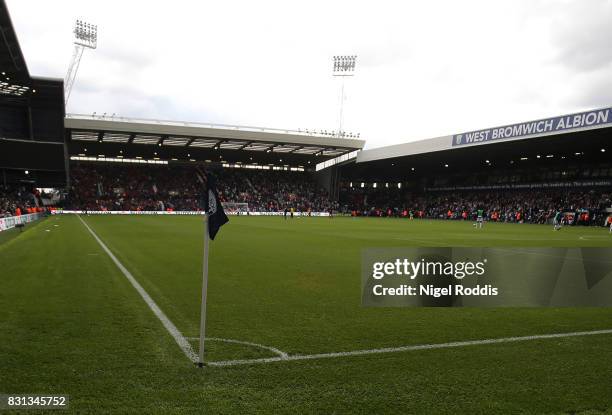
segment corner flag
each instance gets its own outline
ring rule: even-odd
[[[221,226],[228,222],[229,220],[225,213],[222,205],[220,201],[216,187],[216,180],[212,174],[208,174],[204,171],[198,169],[196,174],[203,187],[202,195],[200,204],[202,209],[205,211],[208,217],[208,231],[210,239],[213,241]]]
[[[204,246],[202,276],[203,276],[202,287],[202,295],[200,323],[199,349],[197,367],[204,367],[205,332],[206,314],[207,287],[208,283],[209,247],[209,241],[214,239],[221,226],[228,222],[229,220],[225,213],[216,189],[216,182],[213,176],[200,169],[196,169],[196,175],[202,186],[200,206],[205,212],[204,219]]]

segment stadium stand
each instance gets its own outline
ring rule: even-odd
[[[354,186],[345,182],[340,191],[340,202],[334,202],[325,189],[317,185],[315,178],[309,172],[270,171],[230,168],[218,168],[214,174],[218,177],[220,197],[223,202],[247,203],[250,211],[275,212],[291,207],[299,211],[327,211],[331,209],[358,216],[385,216],[459,220],[472,220],[478,209],[484,209],[487,220],[515,223],[548,223],[558,209],[567,213],[567,222],[584,225],[601,225],[608,214],[606,210],[612,206],[612,192],[607,188],[516,189],[512,190],[483,189],[450,191],[443,187],[417,191],[383,183],[379,188]],[[68,209],[158,211],[162,210],[191,211],[199,210],[200,187],[193,167],[172,165],[124,165],[115,163],[79,162],[73,164],[71,171],[72,185],[64,206]],[[543,181],[557,175],[525,169],[522,175],[513,175],[511,184],[518,185],[537,176]],[[599,175],[601,168],[591,169]],[[497,185],[502,185],[502,181],[496,181]],[[487,183],[492,183],[489,176]]]
[[[550,190],[478,191],[413,193],[399,190],[382,189],[378,190],[345,189],[341,192],[344,202],[342,210],[358,216],[383,216],[408,217],[412,214],[414,218],[461,220],[473,220],[478,209],[483,209],[487,219],[500,222],[521,223],[549,223],[558,209],[567,213],[567,220],[573,224],[590,225],[602,225],[607,214],[606,209],[612,207],[612,192],[592,189],[584,190]]]
[[[0,217],[8,217],[28,213],[32,213],[39,210],[41,205],[40,200],[40,193],[35,190],[31,191],[22,186],[16,187],[0,186]]]
[[[269,212],[280,211],[287,207],[292,207],[300,211],[313,211],[322,212],[331,209],[337,209],[337,205],[331,202],[327,191],[318,186],[310,174],[301,172],[273,171],[269,172],[232,169],[225,169],[220,172],[219,178],[223,183],[220,189],[222,200],[228,202],[248,202],[250,210]]]
[[[77,163],[71,169],[72,184],[66,204],[66,208],[81,210],[144,210],[157,211],[162,210],[191,211],[200,210],[199,200],[201,186],[198,181],[193,167],[156,165],[117,165],[117,163]],[[280,211],[287,207],[302,211],[327,211],[332,205],[326,191],[317,185],[310,174],[305,172],[277,171],[261,171],[244,169],[228,168],[215,170],[219,185],[220,198],[223,202],[248,203],[249,211],[271,212]]]
[[[563,125],[569,125],[571,120],[592,119],[612,120],[610,109],[599,109],[577,114],[517,124],[521,126],[541,123],[559,128],[558,134],[520,134],[493,141],[465,142],[470,133],[458,134],[368,150],[361,151],[352,162],[341,166],[342,175],[339,194],[342,210],[355,215],[382,216],[409,216],[440,219],[473,219],[476,211],[482,209],[488,220],[525,223],[548,223],[557,211],[562,211],[568,224],[603,225],[612,211],[612,165],[609,148],[610,123],[563,130]],[[492,132],[503,130],[514,131],[514,127],[501,127],[482,130],[483,136],[491,136]]]
[[[61,79],[54,79],[32,76],[28,69],[6,6],[5,1],[0,1],[0,97],[0,218],[25,215],[43,210],[40,195],[36,188],[65,186],[66,181],[64,109],[63,83]],[[0,231],[8,228],[0,226]]]

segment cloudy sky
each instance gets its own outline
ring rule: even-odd
[[[370,148],[612,105],[612,0],[421,1],[293,1],[110,0],[100,1],[68,0],[6,0],[31,74],[41,76],[64,77],[72,55],[72,29],[76,17],[99,25],[98,50],[85,52],[67,111],[77,113],[106,113],[127,116],[285,128],[337,129],[339,119],[340,81],[331,77],[332,55],[358,54],[356,76],[347,81],[343,129],[360,133]]]

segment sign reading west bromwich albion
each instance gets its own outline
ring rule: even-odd
[[[452,146],[456,146],[485,143],[485,142],[518,138],[522,137],[542,134],[546,134],[590,127],[595,128],[608,124],[612,124],[612,108],[607,108],[562,116],[487,129],[458,134],[453,136]]]

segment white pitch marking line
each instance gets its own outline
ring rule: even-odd
[[[587,235],[585,236],[580,236],[579,239],[582,240],[591,240],[606,239],[610,239],[610,236],[604,235]]]
[[[187,357],[194,363],[198,361],[198,357],[187,340],[178,329],[170,320],[133,276],[114,255],[95,233],[79,215],[77,215],[78,218],[87,229],[102,248],[109,256],[115,264],[141,296],[166,329],[174,339]]]
[[[502,338],[452,342],[436,344],[428,344],[408,346],[373,349],[342,352],[325,353],[306,355],[290,355],[284,358],[278,357],[265,358],[208,362],[207,365],[220,367],[229,366],[279,362],[282,361],[295,361],[345,357],[374,354],[395,353],[399,352],[448,348],[481,345],[516,342],[545,339],[573,337],[606,334],[612,334],[612,329],[564,333],[549,334]]]
[[[250,346],[267,350],[277,354],[282,361],[286,359],[290,356],[287,353],[273,347],[251,342],[231,339],[217,338],[210,338],[206,337],[204,341],[215,341],[229,343],[244,345]],[[199,340],[199,337],[188,337],[187,340]]]

